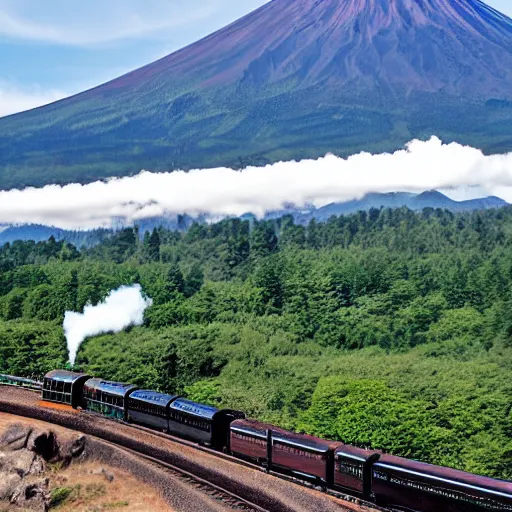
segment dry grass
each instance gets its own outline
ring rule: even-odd
[[[64,470],[52,474],[50,482],[51,488],[55,495],[55,489],[69,489],[69,495],[60,504],[52,506],[51,510],[62,512],[96,512],[109,511],[136,512],[157,511],[170,512],[171,510],[162,498],[150,487],[142,483],[129,474],[120,470],[110,468],[96,462],[88,462],[81,464],[75,464]],[[102,471],[102,469],[114,477],[111,483]]]
[[[56,495],[56,489],[60,489],[60,495],[65,498],[59,503],[52,506],[49,511],[70,512],[101,512],[108,511],[131,512],[172,512],[171,508],[154,488],[141,482],[129,473],[103,464],[95,461],[76,463],[63,470],[60,464],[48,465],[47,470],[47,475],[50,479],[50,488]],[[76,433],[66,429],[36,420],[24,418],[0,412],[0,433],[14,423],[29,425],[36,428],[52,428],[58,435],[60,439],[76,437]],[[9,511],[21,512],[20,508],[15,509],[4,503],[0,502],[0,512]],[[102,470],[114,477],[111,483],[106,477]]]

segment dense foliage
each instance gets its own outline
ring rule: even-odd
[[[61,326],[65,310],[81,311],[87,303],[96,304],[120,284],[139,283],[154,302],[146,313],[144,325],[116,335],[107,334],[87,340],[78,354],[78,367],[99,376],[132,382],[159,390],[181,392],[199,401],[242,409],[251,416],[290,428],[400,455],[498,477],[512,479],[512,208],[462,214],[429,209],[417,214],[406,209],[378,210],[332,219],[323,224],[295,225],[290,217],[261,223],[231,219],[209,226],[196,224],[186,234],[157,229],[140,240],[136,230],[126,229],[92,249],[79,251],[65,242],[13,243],[0,249],[0,371],[33,376],[66,364],[65,341]]]

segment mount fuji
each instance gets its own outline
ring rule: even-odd
[[[112,176],[134,175],[144,168],[154,171],[226,166],[262,165],[280,160],[314,158],[330,152],[343,156],[364,150],[373,152],[392,151],[414,138],[427,138],[434,134],[446,141],[456,141],[477,147],[490,154],[512,150],[512,20],[478,0],[273,0],[241,19],[202,40],[149,65],[86,92],[34,110],[0,119],[0,189],[57,183],[87,182]]]

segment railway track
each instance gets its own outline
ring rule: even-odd
[[[278,501],[271,504],[270,495],[264,498],[258,493],[244,485],[233,485],[227,484],[228,490],[223,486],[224,480],[215,478],[209,479],[208,472],[197,471],[192,467],[186,469],[172,463],[172,457],[144,453],[131,443],[119,442],[109,435],[104,437],[100,432],[92,432],[79,428],[84,433],[95,436],[102,442],[146,461],[169,473],[172,477],[218,501],[225,507],[232,510],[252,512],[276,511],[287,512],[294,510],[293,506],[289,507]],[[306,489],[319,491],[319,487],[287,475],[275,472],[269,472],[263,467],[252,463],[175,436],[145,427],[121,421],[114,421],[96,413],[87,412],[77,415],[89,423],[91,418],[93,423],[107,422],[125,427],[131,431],[139,431],[142,436],[132,436],[136,438],[147,435],[173,443],[204,454],[263,474],[268,473],[281,481],[292,483]],[[334,498],[333,503],[337,502],[340,509],[381,511],[386,512],[386,509],[379,508],[358,498],[331,490],[322,489],[324,495]],[[21,406],[20,415],[44,420],[38,398],[35,394],[41,390],[36,385],[33,390],[25,386],[17,386],[21,392],[26,391],[35,398],[32,407],[33,412],[28,412],[26,407]],[[56,420],[50,422],[70,428],[66,421]],[[6,383],[0,381],[0,388]],[[262,487],[263,495],[266,489]],[[63,411],[55,411],[56,414]]]
[[[238,464],[256,471],[267,473],[282,480],[310,489],[319,490],[333,497],[343,501],[352,503],[356,505],[363,506],[377,510],[375,504],[367,502],[359,498],[330,489],[320,487],[288,475],[273,471],[267,471],[266,468],[230,455],[184,439],[162,432],[138,425],[121,421],[121,423],[141,432],[150,433],[158,437],[171,440],[176,443],[180,444],[223,459],[230,462]],[[388,509],[378,507],[379,512],[392,512]]]
[[[101,441],[105,444],[110,445],[122,451],[143,459],[151,464],[163,469],[175,478],[177,478],[192,487],[206,494],[210,497],[221,502],[230,508],[237,511],[252,512],[272,512],[270,509],[262,507],[234,493],[195,475],[176,466],[162,461],[153,457],[125,448],[121,448],[117,445],[104,440]]]

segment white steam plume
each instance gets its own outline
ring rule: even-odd
[[[95,306],[87,305],[82,313],[66,311],[63,326],[67,342],[70,364],[74,365],[78,349],[83,341],[88,337],[110,332],[120,332],[130,326],[143,324],[144,310],[152,304],[152,299],[143,297],[140,285],[129,286],[123,286],[116,290],[110,292],[105,301]]]
[[[249,212],[260,216],[268,211],[281,209],[286,203],[300,207],[308,203],[319,207],[329,203],[359,198],[369,192],[390,192],[397,191],[420,192],[433,189],[449,189],[464,186],[475,187],[489,195],[496,195],[512,202],[512,154],[485,156],[480,150],[454,143],[445,145],[435,136],[430,141],[411,141],[404,149],[391,154],[387,153],[374,155],[363,153],[344,159],[331,155],[315,160],[282,162],[262,168],[250,167],[240,171],[223,168],[185,172],[159,173],[142,172],[135,177],[117,178],[85,185],[75,184],[64,186],[53,185],[38,189],[33,188],[0,192],[0,223],[38,223],[71,229],[110,226],[113,218],[124,218],[128,221],[165,214],[188,214],[193,216],[204,213],[214,216],[240,215]]]

